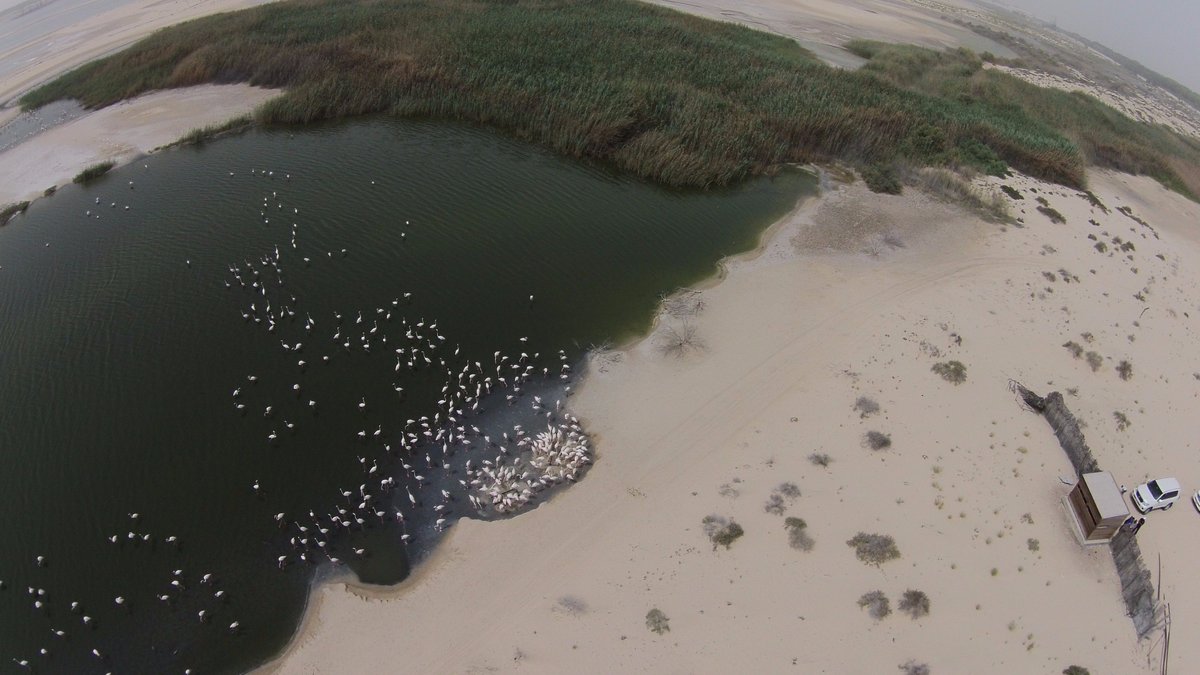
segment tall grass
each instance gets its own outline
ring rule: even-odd
[[[604,161],[644,177],[679,186],[716,186],[772,170],[783,163],[841,159],[863,166],[906,158],[918,164],[983,163],[985,172],[1009,164],[1031,174],[1077,187],[1084,184],[1085,154],[1040,109],[1027,110],[998,99],[927,91],[879,74],[879,58],[899,62],[886,70],[909,67],[900,57],[929,61],[930,55],[878,51],[865,73],[826,67],[789,39],[627,0],[305,0],[286,1],[198,19],[160,31],[117,54],[79,68],[27,94],[21,101],[27,109],[71,97],[90,107],[104,106],[149,90],[214,82],[242,82],[288,90],[256,111],[258,123],[298,123],[375,112],[466,121],[486,125],[570,155]],[[1133,152],[1126,150],[1097,154],[1114,162]]]

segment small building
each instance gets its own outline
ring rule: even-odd
[[[1083,545],[1103,544],[1109,542],[1115,536],[1126,519],[1130,517],[1130,511],[1116,482],[1109,472],[1084,473],[1064,501],[1074,518],[1076,535]]]

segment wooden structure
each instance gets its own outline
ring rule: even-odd
[[[1067,496],[1066,501],[1075,519],[1077,528],[1076,533],[1085,545],[1108,543],[1113,539],[1126,519],[1131,516],[1124,498],[1110,473],[1101,471],[1084,474]]]

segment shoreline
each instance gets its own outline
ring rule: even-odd
[[[1074,192],[1018,176],[1008,181],[1027,195],[1035,189],[1068,217],[1068,225],[1053,225],[1027,201],[1013,209],[1025,227],[999,225],[917,195],[873,197],[858,183],[826,191],[775,223],[754,251],[729,257],[701,292],[707,307],[694,321],[709,345],[678,360],[658,355],[651,330],[603,368],[589,368],[570,406],[595,437],[598,460],[586,480],[517,518],[485,523],[463,520],[407,580],[383,592],[329,583],[316,590],[296,635],[281,654],[256,672],[371,671],[399,651],[417,671],[602,672],[607,669],[724,669],[737,663],[777,671],[798,657],[795,640],[774,642],[778,630],[830,649],[804,655],[805,672],[878,672],[912,657],[948,672],[1029,672],[1077,664],[1148,673],[1146,645],[1136,641],[1107,552],[1078,548],[1058,501],[1070,466],[1045,422],[1014,405],[1005,383],[1009,377],[1056,388],[1086,385],[1072,402],[1099,460],[1124,482],[1141,480],[1124,438],[1102,428],[1104,408],[1126,388],[1147,408],[1168,395],[1158,374],[1180,356],[1139,351],[1136,383],[1082,370],[1062,347],[1058,323],[1045,320],[1065,301],[1078,328],[1094,330],[1100,350],[1119,356],[1103,318],[1110,304],[1137,306],[1124,292],[1131,262],[1091,250],[1089,217],[1112,233],[1143,229],[1114,208],[1127,203],[1164,236],[1137,240],[1145,276],[1162,266],[1186,267],[1200,259],[1200,233],[1169,242],[1200,208],[1144,179],[1096,171],[1094,191],[1113,209],[1103,216]],[[1160,551],[1177,616],[1200,589],[1181,574],[1190,553],[1161,548],[1191,515],[1175,510],[1139,536],[1148,561]],[[809,522],[818,546],[809,554],[789,550],[761,501],[780,480],[795,480],[803,494],[787,507]],[[873,622],[853,601],[874,586],[894,597],[906,587],[927,591],[935,609],[917,622],[902,616]],[[860,564],[841,542],[857,529],[894,534],[903,556],[879,569]],[[748,533],[727,552],[708,548],[697,524],[704,513],[734,516]],[[1021,280],[1035,286],[1048,265],[1083,272],[1089,262],[1097,273],[1039,301],[1027,299]],[[969,381],[957,388],[928,373],[932,348],[968,363]],[[876,453],[856,447],[863,428],[889,431],[899,449]],[[671,618],[671,632],[659,638],[639,626],[647,607],[659,607]],[[850,406],[859,393],[877,397],[885,412],[864,423]],[[439,624],[477,636],[451,653],[439,648]],[[833,454],[833,465],[813,468],[805,457],[812,449]],[[1185,485],[1186,442],[1160,458],[1174,457]],[[903,247],[874,249],[884,236],[903,239]],[[1159,261],[1151,255],[1170,245],[1178,258]],[[971,486],[962,505],[952,499],[958,484]],[[1131,430],[1154,431],[1155,423],[1137,420]],[[1037,552],[1026,551],[1025,537],[1042,542]],[[1093,618],[1084,624],[1069,619],[1080,611]],[[1145,341],[1179,339],[1145,332]]]
[[[74,176],[87,167],[105,161],[113,161],[116,168],[137,160],[174,143],[193,129],[218,124],[249,113],[266,101],[278,95],[281,91],[240,85],[205,85],[150,93],[103,109],[92,111],[67,122],[52,127],[0,153],[0,205],[41,199],[49,186],[60,188],[71,183]]]
[[[562,498],[571,488],[536,504],[534,508],[500,520],[489,521],[464,516],[458,520],[436,544],[427,558],[414,565],[407,577],[394,585],[366,584],[356,579],[327,579],[314,584],[310,587],[301,621],[287,646],[275,657],[249,671],[263,674],[280,672],[290,654],[299,649],[318,628],[316,621],[327,590],[339,588],[365,601],[392,601],[403,595],[411,587],[421,584],[437,573],[438,567],[452,557],[455,540],[462,535],[463,523],[470,521],[471,527],[484,526],[525,516]],[[818,204],[824,195],[819,184],[814,192],[801,194],[791,209],[761,231],[753,247],[744,251],[724,256],[717,262],[717,270],[697,283],[677,290],[663,299],[669,299],[681,293],[695,290],[700,291],[715,287],[727,278],[731,265],[753,261],[764,255],[786,228],[796,224],[796,217],[806,209]],[[630,352],[654,339],[665,311],[660,304],[646,332],[628,339],[604,352]],[[595,352],[591,351],[582,356],[587,369],[576,385],[572,399],[582,393],[593,380],[591,362]],[[803,165],[793,169],[809,173],[819,181],[826,174],[816,165]],[[603,462],[603,439],[597,435],[591,435],[597,445],[596,462]],[[578,415],[586,430],[588,421],[584,416]]]

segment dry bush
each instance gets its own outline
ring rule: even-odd
[[[1071,665],[1062,671],[1063,675],[1090,675],[1090,671],[1086,668],[1076,665]]]
[[[778,492],[788,499],[797,499],[801,494],[799,487],[795,484],[790,482],[781,483],[776,492]]]
[[[892,442],[890,436],[881,432],[875,431],[869,431],[864,436],[863,444],[873,450],[878,450],[885,449],[891,446]]]
[[[576,617],[586,614],[588,609],[586,604],[583,600],[573,596],[564,596],[558,599],[555,610],[568,615]]]
[[[931,370],[943,378],[943,379],[956,385],[963,383],[966,379],[966,366],[957,360],[938,363],[932,366]]]
[[[890,602],[884,593],[879,590],[864,593],[857,602],[860,608],[868,608],[870,616],[877,620],[883,619],[891,613]]]
[[[1098,371],[1103,364],[1103,357],[1094,351],[1088,351],[1085,356],[1086,360],[1088,364],[1094,372]]]
[[[650,609],[646,616],[646,624],[648,629],[655,633],[660,635],[670,631],[669,624],[669,618],[662,611],[657,608]]]
[[[904,593],[898,606],[901,611],[907,613],[914,619],[920,618],[929,614],[930,610],[930,601],[927,595],[923,591],[909,589]]]
[[[832,462],[831,456],[825,453],[811,453],[808,458],[812,464],[823,467],[828,467]]]
[[[704,342],[698,336],[697,329],[686,321],[682,321],[679,326],[665,325],[658,339],[658,347],[663,355],[678,358],[682,358],[692,352],[701,351],[705,348]]]
[[[910,177],[918,188],[938,199],[959,205],[976,212],[987,219],[1001,221],[1009,217],[1008,202],[1001,194],[990,189],[973,185],[969,179],[952,170],[933,167],[928,167],[919,170],[915,175]]]
[[[1040,540],[1034,538],[1027,539],[1027,544],[1029,551],[1034,552],[1038,552],[1040,549]]]
[[[1065,224],[1066,222],[1065,217],[1060,212],[1053,208],[1045,205],[1038,205],[1037,210],[1049,218],[1052,223],[1059,224]]]
[[[794,517],[788,517],[785,521],[785,527],[788,532],[789,543],[792,548],[806,552],[811,551],[815,545],[815,541],[807,534],[807,524],[803,519]]]
[[[786,512],[787,507],[782,496],[778,493],[772,493],[768,499],[764,506],[764,511],[770,514],[781,516]]]
[[[1116,421],[1118,431],[1125,431],[1132,423],[1124,413],[1119,411],[1114,411],[1113,416]]]
[[[728,550],[734,541],[744,535],[744,530],[736,521],[715,515],[705,516],[702,522],[705,534],[713,543],[713,551],[719,546],[723,546]]]
[[[860,418],[865,418],[877,412],[881,409],[879,404],[871,398],[864,396],[859,396],[854,405],[854,409],[860,413]]]
[[[1083,355],[1084,351],[1081,345],[1073,341],[1069,341],[1061,345],[1071,352],[1074,358],[1079,358]]]
[[[662,296],[661,301],[664,312],[669,316],[680,319],[697,315],[701,313],[706,305],[700,291],[689,289],[683,289],[670,296]]]
[[[847,545],[855,548],[856,557],[866,564],[878,566],[883,563],[900,557],[900,553],[892,537],[887,535],[875,534],[868,534],[864,532],[859,532],[854,537],[847,541]]]
[[[1121,379],[1127,381],[1132,378],[1133,372],[1132,364],[1126,360],[1122,360],[1116,368],[1117,372]]]
[[[903,675],[930,675],[930,668],[927,664],[919,663],[911,659],[900,665],[899,668],[903,673]]]

